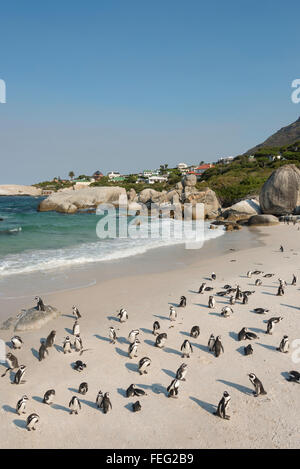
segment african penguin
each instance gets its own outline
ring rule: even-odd
[[[181,296],[180,301],[179,307],[186,307],[186,303],[187,301],[185,296]]]
[[[213,351],[213,347],[215,343],[215,339],[214,334],[211,334],[209,338],[208,345],[209,351]]]
[[[71,353],[71,342],[69,336],[67,336],[64,341],[63,346],[64,354],[69,353]]]
[[[213,296],[209,296],[208,307],[212,309],[215,307],[215,300]]]
[[[17,411],[18,415],[25,414],[26,412],[26,406],[29,399],[28,398],[25,394],[17,403],[16,408],[16,413]]]
[[[102,408],[104,414],[108,413],[109,409],[112,409],[112,404],[111,404],[109,392],[106,392],[103,397],[100,407],[101,408]]]
[[[190,358],[190,354],[193,353],[193,348],[190,342],[186,338],[183,343],[180,350],[181,350],[182,354],[182,358]]]
[[[110,344],[115,344],[117,339],[117,337],[115,329],[112,325],[110,328],[109,326],[109,332]]]
[[[180,381],[176,378],[172,380],[171,384],[167,387],[168,397],[176,398],[178,397],[178,393]]]
[[[28,431],[34,430],[34,431],[36,430],[36,426],[39,421],[39,416],[35,413],[33,413],[29,415],[26,422],[26,427]]]
[[[78,320],[75,320],[73,327],[73,335],[75,336],[80,334],[80,328]]]
[[[289,340],[287,335],[284,335],[277,350],[283,353],[288,353],[289,349]]]
[[[44,340],[42,343],[41,341],[41,345],[39,349],[39,361],[41,361],[45,359],[46,358],[46,354],[49,355],[49,353],[45,345],[45,344]]]
[[[169,317],[170,321],[175,321],[177,318],[177,313],[173,306],[170,306],[170,308]]]
[[[19,368],[18,359],[10,352],[8,352],[6,356],[6,360],[8,365],[8,367],[4,373],[0,376],[4,377],[8,371],[10,371]]]
[[[258,379],[254,373],[250,373],[248,376],[255,389],[255,390],[253,393],[255,397],[259,396],[260,394],[262,395],[266,395],[267,393],[264,389],[264,388],[261,381]]]
[[[199,326],[193,326],[191,329],[190,333],[190,337],[194,338],[198,338],[198,337],[200,334],[200,330]]]
[[[25,382],[21,379],[23,378],[26,371],[26,366],[22,364],[16,373],[14,377],[14,380],[12,384],[21,384]]]
[[[129,334],[128,337],[129,343],[133,343],[139,334],[139,330],[138,329],[134,329],[136,330],[132,330]]]
[[[133,343],[129,345],[128,351],[128,355],[130,359],[132,359],[139,356],[137,354],[138,348],[138,346],[140,343],[139,339],[136,338]]]
[[[160,329],[160,325],[158,321],[155,321],[153,324],[153,335],[157,335],[158,334]]]
[[[15,335],[15,336],[11,338],[11,341],[13,349],[21,349],[21,348],[23,344],[23,342],[20,336]]]
[[[127,311],[123,308],[122,307],[117,315],[118,318],[119,316],[119,321],[122,323],[126,322],[128,319],[128,315]]]
[[[148,372],[148,368],[150,367],[151,363],[151,359],[147,357],[142,357],[144,358],[140,359],[138,366],[138,370],[140,374],[140,375],[147,374]]]
[[[131,384],[127,390],[126,391],[126,396],[129,397],[137,396],[138,397],[146,395],[145,391],[141,389],[137,388],[135,384]]]
[[[83,371],[87,366],[87,365],[80,360],[77,360],[74,365],[73,367],[74,369],[75,370],[79,372]]]
[[[46,348],[50,348],[54,345],[56,336],[56,331],[54,330],[52,331],[51,331],[46,340],[46,345],[45,343]]]
[[[38,296],[36,296],[35,299],[37,301],[37,305],[36,307],[38,311],[45,311],[45,306],[42,299]]]
[[[219,357],[221,353],[224,353],[224,348],[221,342],[221,336],[217,336],[214,344],[212,350],[215,354],[215,357]]]
[[[166,333],[162,333],[160,334],[156,337],[155,346],[161,348],[163,348],[165,345],[167,339],[167,335]]]
[[[223,419],[225,419],[229,420],[230,418],[231,417],[226,414],[226,410],[228,409],[231,398],[227,391],[225,391],[218,405],[217,410],[214,414]]]
[[[185,378],[187,371],[187,364],[183,363],[178,369],[176,373],[176,379],[181,381],[185,381],[186,380]]]
[[[78,392],[83,395],[85,395],[88,391],[88,383],[84,382],[80,384]]]
[[[73,316],[74,314],[77,320],[81,318],[82,317],[77,307],[75,306],[72,307],[73,312]]]
[[[53,404],[54,397],[55,395],[55,390],[53,389],[49,389],[51,390],[46,391],[43,398],[43,403],[50,405]]]
[[[73,414],[78,415],[79,410],[81,410],[81,404],[79,400],[76,396],[73,396],[70,401],[69,404],[70,412],[71,416]]]

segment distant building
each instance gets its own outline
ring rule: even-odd
[[[253,161],[255,158],[255,156],[253,155],[249,155],[248,158],[249,161]]]
[[[189,168],[187,164],[185,163],[180,163],[177,165],[177,169],[183,174],[187,173],[189,170]]]
[[[224,164],[228,164],[232,162],[234,159],[234,157],[233,156],[229,156],[227,157],[223,157],[218,160],[218,163]]]
[[[111,171],[112,172],[108,172],[107,175],[107,176],[110,180],[121,177],[121,174],[119,172]]]
[[[167,182],[168,178],[167,176],[151,175],[153,176],[149,176],[146,182],[149,184],[159,183],[166,182]]]
[[[142,174],[143,177],[146,178],[150,177],[154,175],[158,175],[157,176],[161,173],[160,172],[159,170],[144,170]]]
[[[214,165],[210,163],[209,164],[205,164],[198,166],[194,167],[192,171],[191,169],[188,173],[189,174],[194,174],[198,177],[196,178],[200,178],[205,171],[210,168],[214,167]]]
[[[93,177],[95,181],[99,181],[103,176],[103,173],[98,170],[96,171],[95,171],[92,177]]]

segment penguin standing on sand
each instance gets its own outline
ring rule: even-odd
[[[170,308],[169,317],[170,321],[175,321],[177,318],[177,313],[173,306],[170,306]]]
[[[178,369],[176,373],[176,379],[182,381],[186,381],[185,377],[187,373],[187,364],[183,363]]]
[[[78,415],[79,410],[81,410],[81,404],[79,400],[76,396],[73,396],[69,402],[70,414],[73,415],[73,414]]]
[[[230,418],[230,416],[226,415],[226,410],[228,409],[231,398],[227,391],[225,391],[218,405],[217,410],[214,414],[223,419],[229,420]]]
[[[122,323],[126,322],[128,319],[128,315],[127,311],[123,308],[122,307],[117,315],[118,318],[119,316],[119,321]]]
[[[296,278],[295,274],[293,274],[292,282],[291,285],[295,286],[297,283],[297,276]]]
[[[289,340],[287,335],[284,335],[282,339],[278,348],[277,347],[277,351],[279,351],[283,353],[288,353],[289,349]]]
[[[96,400],[96,405],[98,409],[100,409],[102,402],[103,398],[103,394],[101,390],[100,390],[97,395]]]
[[[147,357],[142,357],[144,358],[140,359],[138,366],[138,370],[140,374],[140,375],[147,374],[148,374],[148,370],[151,364],[151,359]]]
[[[75,336],[74,341],[73,348],[74,346],[75,351],[80,352],[84,349],[83,348],[82,340],[79,334]]]
[[[198,294],[199,292],[199,294],[203,294],[205,290],[206,284],[204,281],[199,288]]]
[[[138,357],[137,350],[138,352],[138,344],[140,344],[140,343],[139,339],[135,339],[135,341],[131,344],[129,346],[128,351],[128,355],[130,359],[132,359]]]
[[[73,315],[75,315],[75,316],[77,320],[81,318],[82,317],[77,307],[75,306],[72,307]]]
[[[133,412],[137,412],[141,410],[142,406],[141,408],[141,405],[139,401],[136,401],[136,402],[132,404],[132,408]]]
[[[36,307],[38,311],[45,311],[45,306],[43,300],[38,296],[36,296],[35,299],[37,301],[37,305]]]
[[[242,293],[240,288],[239,285],[237,285],[235,298],[236,300],[240,300],[242,297]]]
[[[253,393],[255,397],[258,397],[260,395],[266,395],[267,393],[264,389],[264,388],[261,381],[258,379],[254,373],[251,373],[248,375],[251,382],[255,388],[255,390]]]
[[[231,305],[234,305],[236,302],[236,300],[234,296],[232,295],[231,295],[229,300]]]
[[[100,408],[102,408],[104,414],[108,413],[109,410],[112,409],[112,404],[111,404],[109,392],[106,392],[103,397],[102,401],[100,405]]]
[[[224,348],[221,342],[221,336],[217,336],[214,344],[212,350],[215,354],[215,357],[219,357],[221,353],[224,353]]]
[[[285,292],[284,293],[284,289],[283,285],[280,284],[278,288],[277,295],[275,296],[283,296]]]
[[[25,394],[17,403],[16,407],[16,411],[18,415],[25,414],[26,412],[26,406],[29,399],[28,398]]]
[[[283,317],[272,317],[274,318],[270,318],[267,323],[267,329],[266,334],[272,335],[275,327],[275,324],[278,323],[283,320]]]
[[[72,352],[71,347],[71,342],[69,336],[67,336],[64,341],[63,346],[64,354],[69,353],[71,353]]]
[[[41,345],[39,349],[39,361],[41,361],[45,359],[47,354],[48,356],[49,354],[49,353],[47,349],[44,341],[40,343],[42,344]]]
[[[54,345],[56,336],[56,332],[54,329],[48,336],[46,340],[46,345],[45,343],[46,348],[50,348]]]
[[[11,371],[15,369],[19,368],[18,359],[12,353],[8,352],[6,356],[6,360],[8,364],[8,368],[6,370],[1,376],[2,377],[4,377],[8,371]]]
[[[181,296],[180,301],[179,307],[186,307],[186,304],[187,300],[185,296]]]
[[[23,341],[20,336],[15,335],[15,336],[11,338],[11,341],[13,349],[21,349],[22,345],[23,345]]]
[[[80,360],[77,360],[74,365],[73,367],[75,371],[81,372],[88,366]]]
[[[255,286],[261,286],[262,284],[262,280],[260,279],[256,279],[255,284]]]
[[[247,277],[250,278],[252,277],[252,271],[248,271],[247,273]]]
[[[110,328],[109,326],[109,332],[110,344],[115,344],[117,339],[117,337],[115,329],[112,325]]]
[[[85,395],[88,391],[88,383],[84,382],[80,384],[78,392],[83,395]]]
[[[182,354],[182,358],[190,358],[190,354],[193,353],[193,348],[190,342],[186,338],[183,343],[180,350],[181,350]]]
[[[153,335],[158,335],[160,330],[160,325],[158,321],[155,321],[153,324]]]
[[[211,275],[211,279],[214,280],[216,280],[216,274],[213,272]]]
[[[136,339],[139,334],[139,330],[138,329],[134,329],[136,330],[132,330],[129,334],[128,337],[129,343],[133,343]]]
[[[26,367],[25,365],[21,365],[19,369],[16,373],[14,377],[14,380],[12,384],[22,384],[26,382],[21,379],[23,378],[26,371]]]
[[[215,340],[214,334],[211,334],[209,339],[208,344],[209,351],[213,351],[213,349],[215,342],[216,338]]]
[[[233,309],[231,307],[227,306],[226,306],[224,307],[223,307],[221,311],[221,315],[226,318],[231,316],[232,313],[233,315]]]
[[[78,320],[75,320],[73,327],[73,335],[75,336],[80,334],[80,328]]]
[[[284,249],[282,245],[280,247],[280,251],[283,252],[284,252]]]
[[[198,337],[200,334],[200,330],[199,326],[193,326],[190,332],[190,337],[194,338],[198,338]]]
[[[39,416],[35,413],[28,415],[28,417],[26,423],[26,427],[28,431],[34,430],[34,431],[36,430],[36,426],[39,421]]]
[[[51,390],[46,391],[43,398],[43,403],[47,404],[48,405],[52,405],[53,403],[54,398],[55,394],[55,390],[53,389],[49,389]]]
[[[208,307],[212,309],[215,308],[215,300],[213,296],[209,296]]]
[[[248,296],[245,292],[243,295],[242,305],[243,304],[244,305],[248,304]]]
[[[168,397],[174,398],[178,398],[179,387],[180,381],[176,378],[172,380],[171,384],[167,387]]]
[[[166,333],[162,333],[160,334],[156,337],[155,346],[161,348],[163,348],[165,345],[167,339],[167,335]]]

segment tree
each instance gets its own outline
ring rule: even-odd
[[[73,171],[70,171],[69,174],[70,179],[73,179],[75,175]]]

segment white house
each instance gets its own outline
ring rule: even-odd
[[[110,179],[113,179],[121,176],[119,172],[112,171],[107,173],[107,177]]]
[[[232,162],[234,159],[234,157],[233,156],[229,156],[227,157],[223,157],[218,160],[218,163],[224,164],[228,164]]]
[[[164,176],[153,175],[148,177],[147,182],[149,184],[159,183],[166,182],[168,179],[168,177]]]

